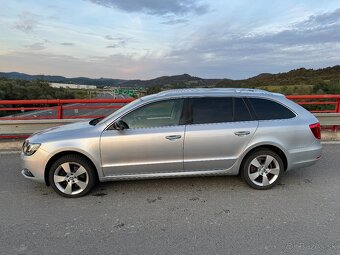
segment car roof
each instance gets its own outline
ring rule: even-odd
[[[188,89],[175,89],[163,91],[156,94],[151,95],[143,97],[141,100],[146,101],[159,98],[186,97],[215,96],[242,96],[251,97],[256,96],[261,97],[284,96],[284,95],[263,90],[259,89],[237,88],[192,88]]]

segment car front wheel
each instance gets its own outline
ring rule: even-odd
[[[278,154],[273,151],[265,149],[261,149],[255,151],[246,157],[241,167],[241,172],[242,176],[248,185],[256,189],[269,189],[276,185],[282,176],[284,171],[284,167],[283,162],[281,158]]]
[[[92,189],[95,184],[96,180],[96,176],[92,165],[84,158],[80,156],[76,155],[66,155],[57,160],[52,166],[49,173],[49,181],[51,185],[55,192],[65,197],[71,198],[80,197],[85,195]]]

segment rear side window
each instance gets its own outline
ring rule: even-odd
[[[192,99],[192,106],[191,110],[192,114],[192,118],[191,123],[194,124],[218,123],[225,122],[229,122],[233,121],[233,105],[232,98],[217,98],[196,98]]]
[[[296,116],[293,112],[284,106],[276,102],[270,100],[257,98],[249,98],[249,100],[253,107],[256,115],[259,120],[263,120],[284,119],[288,119],[292,118]]]
[[[220,97],[209,97],[205,98],[197,98],[191,99],[190,118],[188,122],[192,124],[220,123],[227,122],[231,122],[248,121],[252,120],[252,116],[251,116],[247,106],[242,98]]]

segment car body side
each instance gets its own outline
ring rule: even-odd
[[[232,97],[241,97],[243,98],[252,97],[268,99],[284,105],[296,114],[296,117],[289,119],[265,120],[255,120],[251,121],[255,127],[247,143],[231,155],[232,164],[227,168],[216,169],[216,171],[195,171],[163,172],[163,174],[148,174],[140,175],[136,174],[126,175],[122,174],[112,175],[107,175],[103,169],[101,145],[101,137],[103,137],[104,132],[108,132],[108,127],[122,116],[120,115],[108,118],[94,126],[89,125],[88,122],[80,122],[61,127],[55,128],[38,133],[29,138],[30,142],[34,142],[41,143],[41,147],[34,155],[30,156],[21,155],[23,162],[23,168],[29,169],[34,175],[33,179],[44,182],[48,184],[47,172],[52,162],[61,156],[70,153],[75,153],[87,158],[97,170],[99,181],[145,178],[151,178],[201,175],[237,175],[243,160],[249,152],[260,147],[268,147],[277,151],[283,158],[286,170],[308,166],[313,164],[321,157],[321,144],[319,140],[316,140],[308,126],[319,121],[306,110],[300,106],[280,95],[270,94],[270,98],[265,94],[229,94],[217,94],[213,93],[210,95],[196,95],[198,94],[177,95],[149,96],[144,99],[138,104],[122,113],[123,115],[144,105],[161,100],[166,100],[176,98],[207,97],[211,96]],[[112,144],[112,146],[121,146],[118,144]],[[243,122],[247,127],[247,122]],[[118,133],[121,131],[113,131]]]

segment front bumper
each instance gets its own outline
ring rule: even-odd
[[[21,174],[26,178],[31,180],[40,181],[27,169],[25,168],[21,170]]]
[[[22,169],[21,173],[25,178],[45,183],[45,169],[48,159],[49,153],[40,148],[31,156],[25,156],[22,152],[21,155],[22,165]]]

